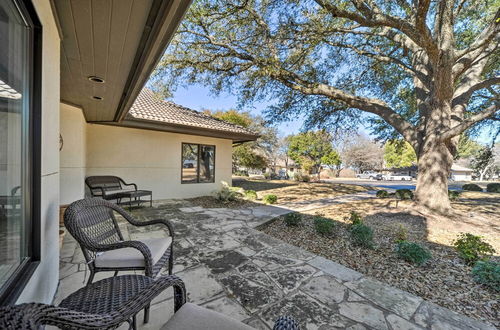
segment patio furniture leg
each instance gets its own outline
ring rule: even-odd
[[[95,274],[93,270],[91,270],[90,273],[89,278],[87,282],[87,285],[91,284],[93,280]]]
[[[149,322],[150,305],[148,304],[144,309],[144,322],[145,324]]]
[[[137,330],[137,315],[135,315],[132,317],[131,326],[130,328],[133,330]]]
[[[114,276],[117,276],[119,272],[117,269],[114,273]]]

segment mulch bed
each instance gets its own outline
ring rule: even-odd
[[[257,205],[261,205],[252,201],[240,198],[233,201],[229,201],[225,202],[219,200],[214,197],[210,196],[199,197],[187,199],[186,200],[194,206],[200,206],[204,208],[229,208],[236,209],[249,207]]]
[[[364,222],[374,230],[375,249],[371,250],[358,247],[351,244],[348,219],[336,219],[334,234],[328,237],[317,234],[312,221],[313,214],[303,214],[302,224],[297,227],[287,227],[281,217],[261,228],[262,231],[272,236],[334,261],[403,290],[414,294],[442,306],[482,321],[488,322],[499,327],[500,294],[474,282],[471,275],[471,267],[464,264],[454,249],[448,246],[434,243],[427,241],[426,218],[417,214],[411,214],[397,210],[388,210],[366,216]],[[433,258],[421,267],[416,266],[398,258],[394,251],[397,228],[402,224],[408,229],[408,240],[419,243],[431,251]]]

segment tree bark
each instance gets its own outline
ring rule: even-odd
[[[453,161],[453,157],[446,143],[436,140],[425,144],[420,153],[418,159],[418,174],[415,198],[417,203],[435,211],[441,213],[448,213],[451,209],[451,205],[448,196],[448,179]]]

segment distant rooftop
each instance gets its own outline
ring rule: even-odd
[[[167,127],[170,126],[195,128],[223,133],[229,133],[238,135],[242,135],[243,140],[254,140],[259,136],[247,128],[218,119],[211,116],[159,98],[151,90],[144,88],[140,93],[129,111],[126,119],[131,120],[137,120],[148,121],[163,125]]]

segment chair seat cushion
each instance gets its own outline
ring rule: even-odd
[[[200,329],[207,330],[254,330],[254,328],[217,312],[189,303],[185,303],[161,329],[162,330],[196,330]]]
[[[123,248],[97,253],[95,261],[95,266],[97,267],[114,268],[145,267],[144,257],[140,251],[134,248]],[[145,243],[151,252],[153,264],[156,264],[161,258],[170,246],[172,241],[172,237],[167,237],[163,238],[155,238],[139,240],[144,243]]]

